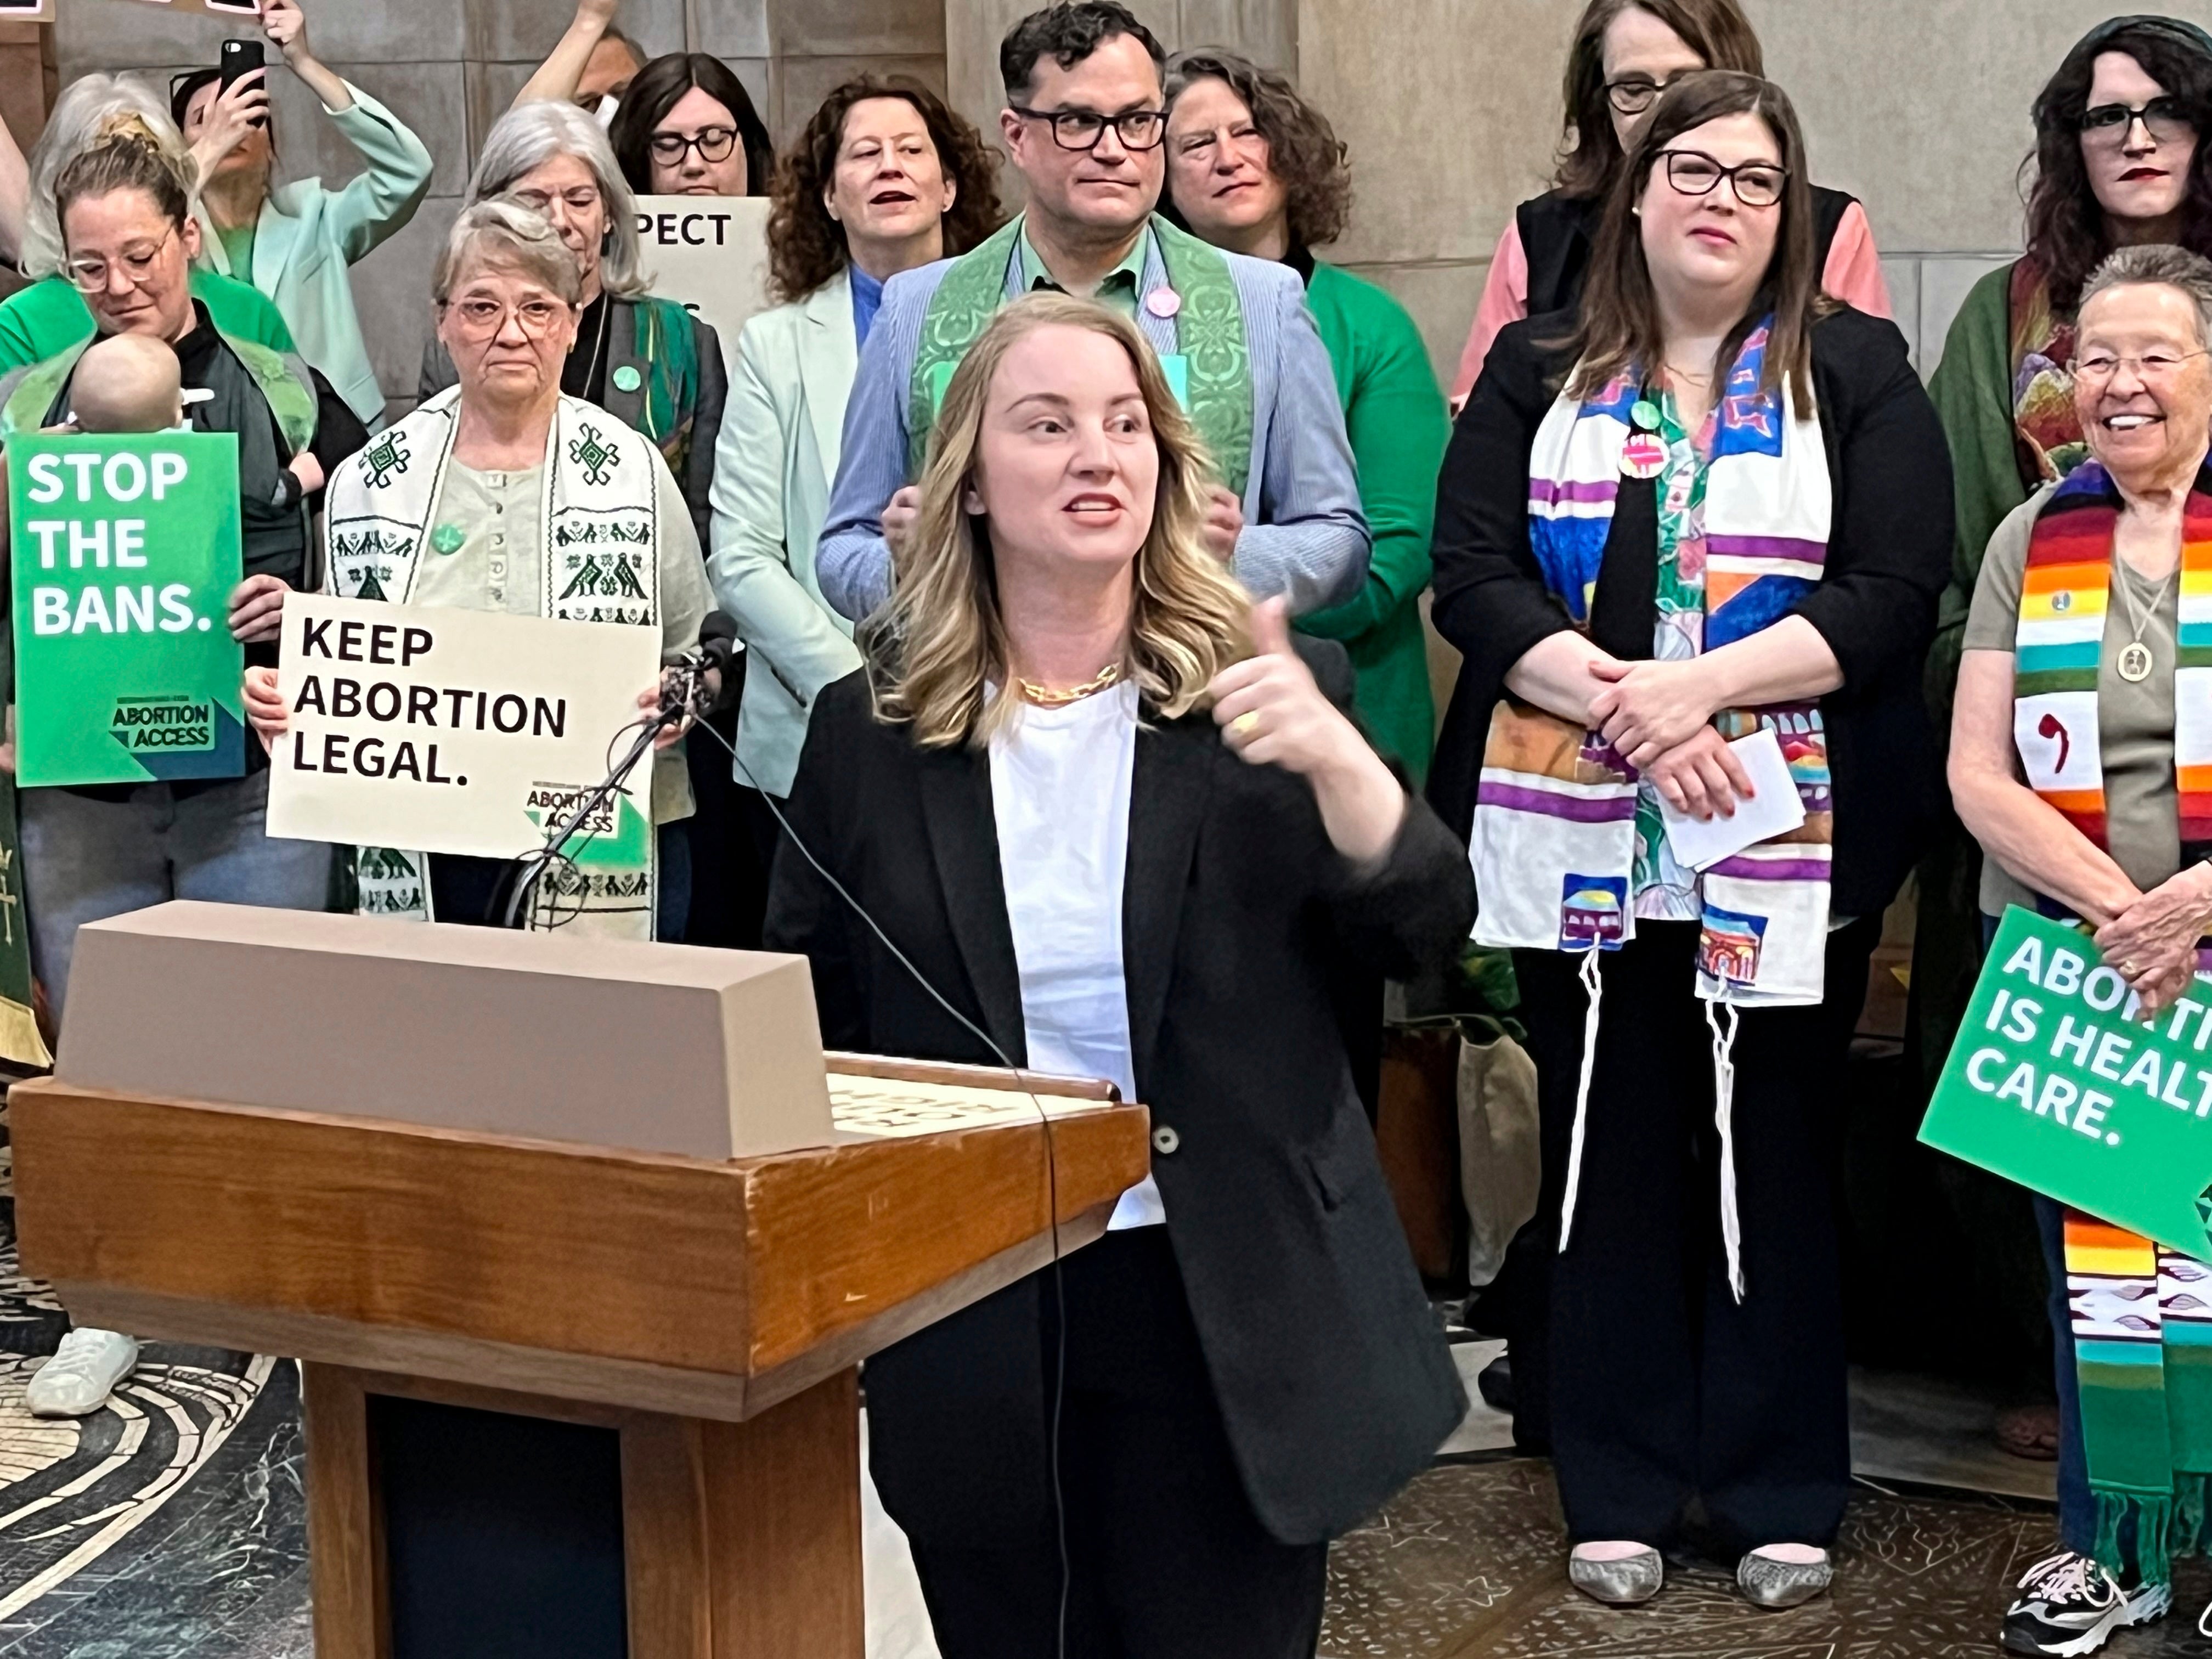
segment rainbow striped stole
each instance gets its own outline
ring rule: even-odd
[[[2053,489],[2031,532],[2015,638],[2014,740],[2030,787],[2100,849],[2108,848],[2096,688],[2112,584],[2112,543],[2120,503],[2106,472],[2088,461]],[[2201,478],[2185,507],[2175,683],[2177,783],[2185,865],[2212,853],[2212,497]]]

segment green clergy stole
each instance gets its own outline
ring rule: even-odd
[[[1242,303],[1227,259],[1217,250],[1156,215],[1149,222],[1180,307],[1174,315],[1179,355],[1185,362],[1184,404],[1227,489],[1242,497],[1249,474],[1254,426],[1252,382]],[[954,260],[933,295],[923,319],[911,375],[908,419],[909,477],[920,476],[942,396],[952,372],[1006,301],[1006,274],[1023,223],[1018,216],[975,249]]]

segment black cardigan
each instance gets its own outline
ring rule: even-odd
[[[1953,526],[1950,465],[1943,431],[1894,325],[1844,307],[1815,325],[1812,333],[1814,386],[1834,498],[1824,580],[1796,608],[1831,646],[1844,673],[1844,686],[1820,701],[1827,732],[1835,815],[1832,910],[1838,917],[1875,915],[1888,904],[1916,857],[1940,790],[1918,683],[1949,561]],[[1517,322],[1501,331],[1454,433],[1441,473],[1435,535],[1434,625],[1465,657],[1433,763],[1429,793],[1441,816],[1462,837],[1468,833],[1490,715],[1510,666],[1542,639],[1571,625],[1564,609],[1546,592],[1529,543],[1528,477],[1534,437],[1571,365],[1555,343],[1572,328],[1572,315],[1558,313]],[[1656,483],[1623,479],[1592,608],[1590,636],[1622,659],[1648,659],[1652,650],[1656,571]]]
[[[1133,1075],[1155,1128],[1153,1164],[1180,1271],[1239,1470],[1261,1522],[1284,1542],[1309,1543],[1351,1528],[1423,1468],[1464,1413],[1464,1393],[1413,1266],[1353,1083],[1331,999],[1331,969],[1347,961],[1398,977],[1449,957],[1470,925],[1473,885],[1462,847],[1417,799],[1382,869],[1362,881],[1328,842],[1310,788],[1301,777],[1237,759],[1205,714],[1140,727],[1136,744],[1122,915]],[[919,969],[1018,1064],[1026,1059],[1018,975],[1000,868],[988,755],[969,748],[929,753],[873,718],[863,669],[827,688],[813,710],[787,812],[793,829]],[[925,1548],[1025,1538],[1049,1514],[1036,1275],[872,1358],[867,1370],[874,1471],[888,1509]],[[765,932],[769,947],[810,957],[825,1042],[866,1052],[992,1064],[991,1054],[938,1006],[786,842],[775,860]],[[1350,670],[1340,647],[1301,641],[1302,655],[1334,673],[1333,695],[1349,696]]]
[[[1526,313],[1533,316],[1579,306],[1604,198],[1571,198],[1556,189],[1520,204],[1516,216],[1527,270]],[[1824,269],[1844,216],[1856,199],[1846,193],[1815,185],[1812,190],[1816,247],[1816,269]]]

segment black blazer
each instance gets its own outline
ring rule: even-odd
[[[1820,701],[1828,738],[1834,811],[1832,912],[1840,917],[1867,917],[1886,908],[1917,856],[1942,791],[1918,684],[1948,565],[1953,532],[1951,469],[1943,431],[1894,325],[1844,307],[1812,330],[1813,375],[1834,498],[1824,580],[1796,608],[1832,647],[1844,675],[1844,686]],[[1573,327],[1571,313],[1517,321],[1501,332],[1455,429],[1440,477],[1434,548],[1434,624],[1465,659],[1432,764],[1429,795],[1447,824],[1468,834],[1490,715],[1512,664],[1542,639],[1571,625],[1564,608],[1546,592],[1529,543],[1528,477],[1534,437],[1571,365],[1556,342]],[[1646,659],[1652,651],[1657,561],[1656,483],[1623,479],[1592,608],[1590,636],[1618,658]]]
[[[1516,216],[1528,275],[1525,311],[1529,316],[1578,307],[1604,201],[1603,197],[1570,198],[1556,189],[1520,204]],[[1856,200],[1847,193],[1815,185],[1812,189],[1817,269],[1824,269],[1844,214]]]
[[[1284,1542],[1315,1542],[1353,1527],[1422,1468],[1465,1413],[1464,1395],[1437,1319],[1423,1293],[1353,1085],[1331,1000],[1330,966],[1343,958],[1401,977],[1448,955],[1470,927],[1473,884],[1461,846],[1417,800],[1382,870],[1362,881],[1328,842],[1310,787],[1296,775],[1238,760],[1204,714],[1140,727],[1136,744],[1122,920],[1134,1078],[1155,1126],[1154,1165],[1183,1283],[1245,1487],[1263,1524]],[[815,705],[788,808],[791,827],[932,982],[1019,1064],[1026,1060],[1018,972],[1001,879],[987,754],[970,749],[931,754],[873,718],[864,669],[831,685]],[[927,1544],[985,1546],[1049,1514],[1036,1275],[872,1358],[867,1376],[876,1478],[893,1516],[930,1517]],[[787,842],[775,860],[765,932],[769,946],[810,957],[826,1042],[861,1051],[989,1064],[993,1056],[931,1000]],[[1300,643],[1310,661],[1333,667],[1331,695],[1349,697],[1349,667],[1340,647]]]

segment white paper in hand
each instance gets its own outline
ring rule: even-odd
[[[1756,793],[1751,799],[1737,799],[1734,817],[1717,816],[1704,822],[1677,810],[1662,796],[1660,806],[1669,847],[1678,864],[1699,872],[1749,846],[1800,827],[1805,820],[1805,811],[1773,730],[1765,727],[1729,744]]]

